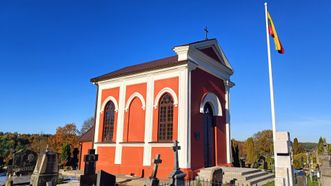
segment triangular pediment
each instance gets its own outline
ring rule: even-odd
[[[178,56],[178,60],[191,60],[197,64],[202,63],[214,64],[215,65],[225,69],[230,76],[233,72],[232,68],[222,49],[219,45],[217,40],[215,39],[206,39],[208,40],[203,40],[195,42],[177,46],[174,49]]]
[[[205,48],[197,49],[206,55],[216,60],[217,61],[222,63],[222,62],[219,56],[218,56],[213,48],[214,47],[209,47]]]

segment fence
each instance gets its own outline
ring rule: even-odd
[[[222,186],[222,183],[220,182],[214,182],[207,180],[186,180],[185,182],[185,186]],[[170,183],[166,182],[162,182],[162,180],[159,185],[160,186],[170,186]]]

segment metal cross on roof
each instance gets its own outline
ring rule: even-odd
[[[204,28],[205,34],[205,39],[208,40],[208,31],[209,33],[207,26]]]

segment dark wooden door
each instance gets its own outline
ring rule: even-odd
[[[213,166],[213,155],[214,149],[213,151],[214,146],[213,141],[214,137],[213,128],[213,112],[209,103],[207,103],[204,107],[203,123],[204,133],[204,166],[207,167]]]

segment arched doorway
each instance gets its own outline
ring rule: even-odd
[[[214,149],[214,124],[213,111],[211,105],[208,103],[206,103],[204,107],[203,119],[204,137],[204,167],[209,167],[214,166]]]

